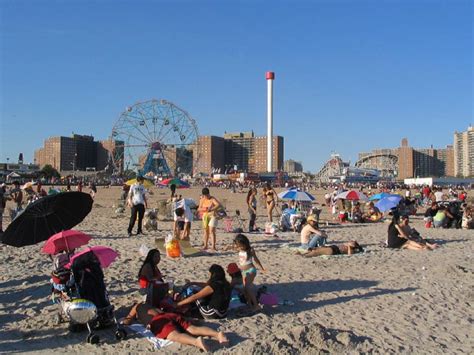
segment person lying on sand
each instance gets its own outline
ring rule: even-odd
[[[351,255],[357,253],[363,252],[363,248],[355,241],[350,241],[339,246],[335,245],[327,245],[310,249],[308,249],[308,252],[297,252],[297,254],[307,257],[319,256],[324,255]]]
[[[136,320],[145,326],[158,338],[165,339],[182,344],[195,346],[205,351],[209,350],[205,340],[201,337],[205,336],[212,337],[221,344],[228,343],[228,339],[222,331],[218,332],[208,327],[193,325],[178,314],[164,312],[145,303],[138,303],[133,306],[127,316],[122,323],[125,325],[130,325]]]

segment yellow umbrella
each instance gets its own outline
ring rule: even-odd
[[[151,180],[144,179],[144,180],[143,184],[146,189],[150,188],[154,186],[153,182],[149,181]],[[127,183],[125,184],[130,186],[136,183],[137,181],[137,179],[135,178],[133,179],[131,179],[126,182]]]

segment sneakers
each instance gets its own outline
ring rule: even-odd
[[[132,235],[132,233],[130,232],[128,232],[128,237],[131,237]]]

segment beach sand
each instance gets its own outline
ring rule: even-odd
[[[298,256],[287,244],[299,242],[299,234],[279,232],[277,237],[249,233],[249,237],[267,273],[258,273],[255,283],[267,285],[269,291],[295,304],[265,308],[263,312],[250,317],[201,322],[228,334],[231,343],[224,348],[209,340],[213,352],[251,354],[274,353],[278,354],[328,352],[337,353],[472,353],[474,349],[473,307],[474,299],[474,231],[457,230],[425,229],[422,216],[412,218],[412,225],[423,234],[440,241],[442,247],[429,253],[381,248],[380,243],[386,239],[387,223],[355,225],[323,226],[329,235],[329,244],[356,239],[367,251],[358,255],[309,258]],[[132,336],[124,341],[116,341],[111,330],[100,330],[101,344],[91,345],[85,342],[86,333],[68,333],[67,324],[54,325],[57,306],[51,303],[49,279],[51,263],[48,257],[40,253],[41,244],[20,248],[0,245],[0,352],[133,353],[153,351],[152,345],[143,338]],[[92,211],[82,223],[74,228],[94,236],[90,244],[109,246],[119,251],[120,258],[105,271],[106,282],[117,316],[123,317],[131,305],[140,298],[137,281],[137,273],[143,259],[139,254],[140,246],[154,247],[155,237],[164,237],[171,229],[172,221],[159,221],[160,231],[129,238],[126,233],[129,217],[129,209],[122,215],[115,215],[121,188],[99,188]],[[234,251],[221,251],[213,255],[183,258],[172,260],[163,257],[159,267],[166,277],[173,277],[178,285],[186,279],[206,281],[210,264],[217,263],[225,267],[228,263],[238,261]],[[231,216],[238,207],[246,220],[245,195],[211,187],[211,193],[225,204]],[[218,249],[231,244],[233,235],[224,231],[221,222],[218,231]],[[168,197],[168,190],[153,189],[150,199],[152,208]],[[192,228],[191,240],[194,245],[199,245],[202,235],[200,222],[194,222]],[[160,351],[196,353],[198,349],[174,344]],[[200,188],[178,190],[186,197],[198,198]],[[263,227],[265,211],[259,202],[258,226]],[[323,201],[324,190],[315,191],[318,203]],[[323,219],[330,218],[324,209]]]

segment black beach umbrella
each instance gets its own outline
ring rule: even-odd
[[[56,233],[73,228],[78,224],[88,215],[92,208],[93,200],[89,194],[81,192],[66,192],[44,197],[28,205],[24,211],[16,218],[12,222],[5,231],[2,237],[2,243],[13,246],[18,247],[35,244],[45,240]]]

